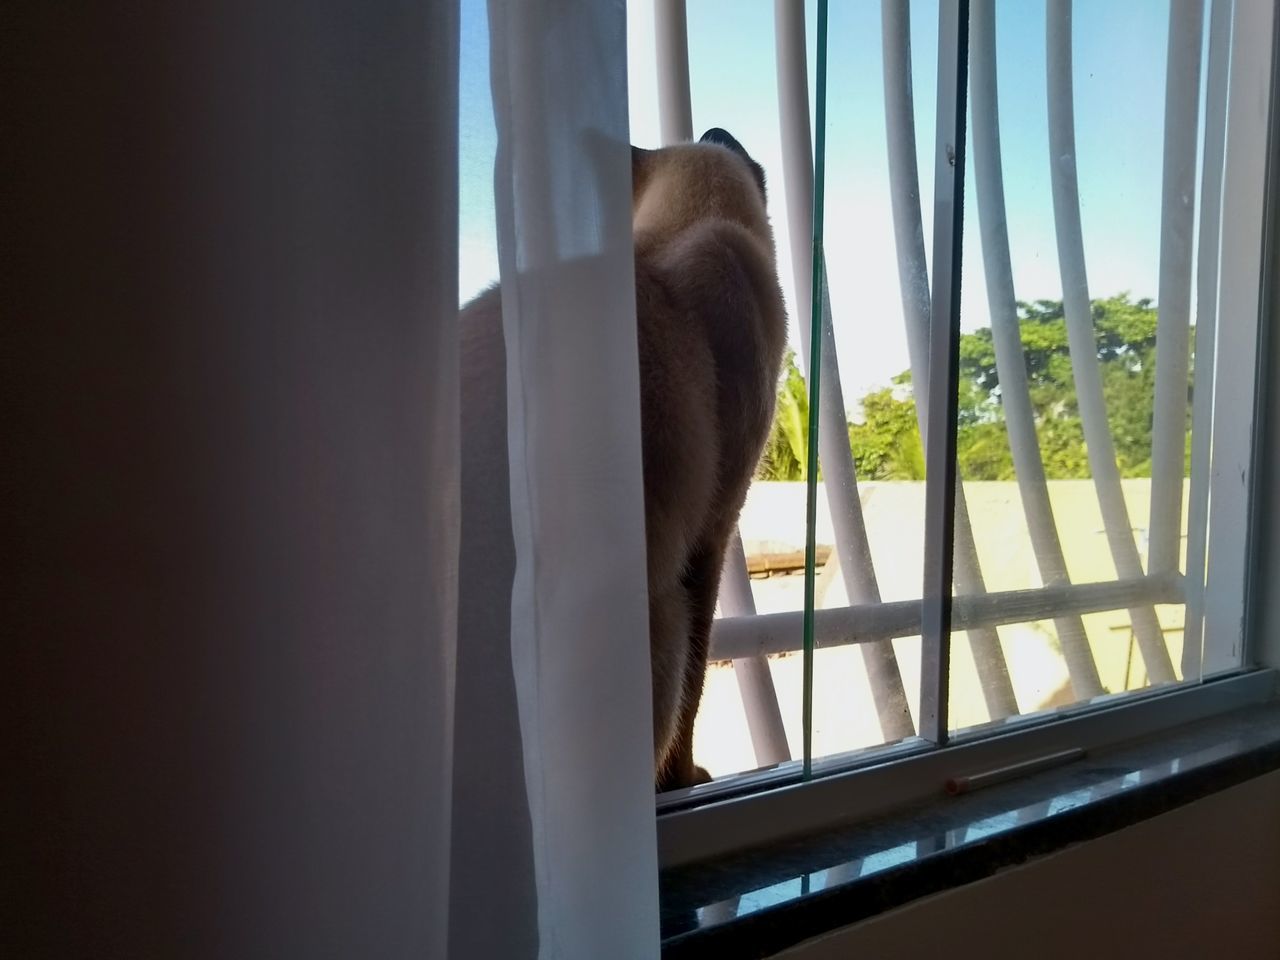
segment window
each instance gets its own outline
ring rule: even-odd
[[[1262,237],[1273,11],[1263,4],[974,1],[753,4],[705,0],[628,5],[631,141],[650,148],[716,125],[730,130],[764,167],[790,333],[775,425],[726,565],[693,751],[714,782],[657,798],[662,861],[678,863],[931,794],[953,773],[1125,739],[1271,695],[1273,679],[1253,669],[1244,642],[1263,252]],[[462,57],[461,298],[464,302],[497,276],[490,177],[494,149],[484,57]],[[811,336],[815,194],[821,199],[818,336]],[[463,49],[487,44],[482,7],[463,6]],[[808,470],[810,408],[817,419],[818,472]],[[811,396],[807,374],[817,353],[821,390]]]
[[[1025,757],[1129,736],[1267,694],[1243,646],[1267,119],[1272,12],[1224,3],[1073,4],[1049,0],[1046,6],[974,2],[966,31],[955,4],[854,4],[784,5],[726,9],[704,2],[687,8],[687,91],[677,89],[685,64],[671,5],[634,5],[629,15],[633,142],[656,145],[662,112],[687,95],[694,128],[728,127],[767,168],[780,278],[788,299],[793,358],[779,388],[781,417],[740,522],[741,550],[730,551],[694,751],[717,781],[658,798],[664,861],[686,860],[821,821],[925,793],[984,756]],[[820,397],[808,394],[813,187],[823,197]],[[808,404],[817,403],[820,476],[806,476]],[[936,218],[950,190],[961,190],[962,229]],[[812,650],[805,653],[805,575],[813,577]],[[954,548],[948,612],[940,595],[950,570],[936,561],[942,545]],[[931,372],[930,358],[958,352],[955,378]],[[951,425],[959,484],[945,483]],[[807,494],[816,494],[816,525],[804,523]],[[809,102],[820,119],[810,144]],[[946,273],[959,269],[954,303]],[[818,562],[804,570],[806,541]]]

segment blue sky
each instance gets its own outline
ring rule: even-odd
[[[1077,158],[1091,294],[1102,297],[1124,291],[1156,297],[1168,0],[1076,0],[1074,7],[1074,68]],[[841,374],[848,405],[908,366],[888,194],[878,0],[833,0],[830,5],[826,198],[826,248]],[[687,0],[694,134],[714,125],[729,129],[767,169],[781,280],[796,329],[779,141],[772,0]],[[1045,95],[1045,9],[1042,0],[1001,0],[997,4],[998,73],[1005,187],[1016,294],[1021,300],[1061,296],[1052,214]],[[488,45],[484,0],[462,0],[460,296],[465,300],[497,278],[491,190],[494,136],[488,85]],[[937,0],[912,2],[912,54],[921,190],[926,236],[930,235],[937,42]],[[633,143],[648,147],[659,145],[651,1],[628,4],[630,121]],[[967,180],[963,324],[969,330],[989,323],[970,165]],[[811,92],[813,88],[815,3],[808,0]]]

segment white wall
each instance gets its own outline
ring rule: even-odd
[[[1275,958],[1280,956],[1280,772],[1275,772],[1147,821],[980,881],[912,904],[784,952],[786,960],[890,960],[933,956],[993,960],[1108,958]]]

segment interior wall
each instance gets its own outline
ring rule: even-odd
[[[1280,775],[1277,771],[1120,831],[1062,851],[958,889],[925,899],[783,952],[787,960],[850,960],[854,958],[982,957],[986,960],[1109,958],[1274,958],[1280,955]]]

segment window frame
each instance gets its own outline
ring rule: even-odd
[[[1252,38],[1254,58],[1268,57],[1245,67],[1265,71],[1261,92],[1250,88],[1239,95],[1262,95],[1263,122],[1228,144],[1227,165],[1236,164],[1235,176],[1262,178],[1264,203],[1255,212],[1260,229],[1222,231],[1222,307],[1258,317],[1250,335],[1226,340],[1218,361],[1256,365],[1251,386],[1253,417],[1221,437],[1215,428],[1215,452],[1248,462],[1247,496],[1228,496],[1221,477],[1215,475],[1217,513],[1210,514],[1228,533],[1210,544],[1208,569],[1221,569],[1206,585],[1204,635],[1242,643],[1238,665],[1171,686],[1106,695],[1066,707],[949,732],[939,742],[919,735],[887,745],[812,760],[812,778],[803,780],[803,761],[794,760],[657,797],[659,864],[665,869],[884,813],[895,808],[941,796],[947,778],[1078,748],[1087,752],[1150,736],[1280,696],[1280,612],[1280,600],[1259,586],[1280,580],[1280,523],[1275,522],[1274,481],[1280,480],[1280,388],[1268,387],[1280,377],[1280,131],[1280,12],[1236,4],[1235,17],[1247,19],[1240,34]],[[1220,612],[1234,608],[1245,612],[1231,624]],[[1223,197],[1223,222],[1231,215],[1231,197]],[[1237,52],[1232,65],[1233,89],[1242,58]],[[1251,31],[1247,18],[1268,18]]]
[[[1184,687],[1109,695],[1110,706],[1089,702],[1049,714],[1029,715],[995,725],[1018,728],[992,733],[991,725],[958,732],[947,746],[937,746],[917,736],[901,743],[814,760],[812,780],[801,782],[801,761],[790,761],[775,768],[723,778],[712,783],[662,795],[657,817],[659,865],[665,869],[778,841],[838,824],[879,816],[906,805],[943,797],[947,779],[1077,748],[1091,752],[1275,699],[1280,692],[1280,672],[1268,665]]]

